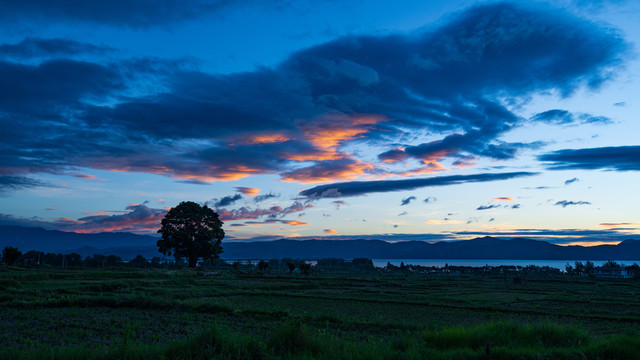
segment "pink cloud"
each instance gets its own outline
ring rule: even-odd
[[[216,210],[222,221],[247,220],[257,219],[263,217],[276,217],[283,216],[288,214],[300,212],[313,206],[312,204],[303,204],[299,202],[297,202],[287,207],[283,208],[279,206],[274,206],[267,209],[259,208],[253,209],[245,207],[231,210],[225,209],[218,209]]]
[[[100,212],[96,215],[83,217],[76,220],[67,218],[58,218],[55,222],[57,226],[60,230],[82,233],[90,233],[118,231],[123,232],[145,233],[154,232],[160,227],[160,223],[162,219],[166,214],[166,210],[160,209],[153,209],[146,206],[133,204],[126,207],[126,212],[119,214],[114,214],[110,215],[105,212]]]

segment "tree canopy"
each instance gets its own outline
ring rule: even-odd
[[[3,249],[2,253],[2,257],[3,261],[9,265],[11,265],[15,264],[18,259],[22,256],[22,253],[18,248],[14,247],[8,246]]]
[[[176,259],[187,258],[189,267],[194,268],[199,258],[208,259],[217,258],[222,251],[221,242],[225,235],[222,228],[223,222],[219,220],[218,214],[205,205],[201,206],[194,202],[182,202],[168,211],[161,223],[161,228],[157,231],[163,236],[157,243],[160,252],[169,256],[173,255]]]

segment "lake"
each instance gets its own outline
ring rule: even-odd
[[[372,259],[375,267],[386,267],[388,262],[398,267],[402,262],[406,265],[417,265],[431,267],[444,267],[446,263],[451,266],[461,266],[482,267],[486,265],[493,266],[520,266],[525,267],[531,265],[542,267],[547,266],[558,269],[565,270],[565,265],[568,263],[573,266],[577,260],[520,260],[470,259]],[[636,261],[621,261],[615,260],[618,264],[627,265],[631,265],[634,263],[640,263],[640,260]],[[608,261],[592,261],[596,266],[600,266]],[[585,264],[587,262],[583,260],[578,260]]]

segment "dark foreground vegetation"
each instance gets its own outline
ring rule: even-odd
[[[550,271],[528,272],[518,271],[420,272],[397,268],[372,269],[362,260],[360,272],[329,261],[324,269],[314,267],[304,273],[297,268],[274,270],[275,264],[250,267],[239,264],[221,269],[184,269],[116,267],[96,268],[14,267],[0,266],[0,359],[245,359],[310,358],[335,359],[637,359],[640,346],[640,283],[636,280],[600,280]]]

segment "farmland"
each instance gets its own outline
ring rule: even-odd
[[[597,280],[563,274],[529,274],[526,282],[518,281],[515,274],[420,274],[379,270],[348,273],[292,273],[262,274],[257,271],[111,268],[99,269],[72,269],[0,267],[0,359],[32,358],[36,359],[199,358],[258,359],[265,358],[442,359],[475,358],[623,359],[635,357],[640,344],[640,282],[633,280]]]

